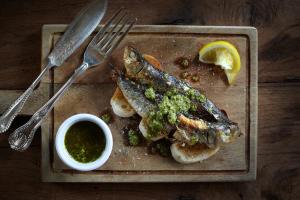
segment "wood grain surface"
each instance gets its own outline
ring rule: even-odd
[[[0,199],[118,199],[181,199],[185,200],[204,199],[254,199],[279,200],[300,199],[300,153],[299,149],[300,141],[300,98],[299,94],[300,86],[300,61],[299,57],[300,45],[300,23],[299,19],[300,3],[296,0],[230,0],[226,1],[216,0],[163,0],[142,1],[138,0],[115,0],[110,2],[107,16],[111,15],[115,10],[121,6],[127,7],[131,13],[139,18],[138,24],[175,24],[198,25],[239,25],[254,26],[258,29],[259,49],[259,109],[258,140],[258,172],[256,181],[243,183],[205,183],[131,184],[59,184],[41,183],[40,167],[41,153],[39,133],[35,139],[32,146],[24,153],[15,152],[9,149],[6,135],[0,135]],[[1,37],[0,42],[0,89],[25,89],[39,72],[40,66],[41,26],[45,24],[67,24],[87,1],[81,0],[56,0],[52,1],[40,0],[29,0],[25,1],[11,0],[2,0],[0,8]],[[25,121],[27,117],[18,117],[15,127]]]

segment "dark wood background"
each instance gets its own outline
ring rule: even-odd
[[[110,0],[107,17],[121,6],[127,7],[134,16],[138,17],[138,24],[176,24],[209,25],[237,25],[254,26],[258,29],[259,49],[259,85],[258,168],[257,180],[252,182],[232,183],[196,183],[138,184],[69,184],[41,183],[40,166],[41,155],[40,142],[40,134],[36,136],[32,146],[25,152],[21,153],[13,151],[7,146],[7,135],[0,135],[0,199],[65,199],[106,199],[174,199],[179,200],[230,199],[254,199],[281,200],[300,199],[300,69],[300,2],[296,0],[197,0],[192,1],[184,0]],[[41,28],[43,24],[68,24],[77,12],[87,3],[83,0],[1,0],[0,8],[0,89],[26,89],[40,71]],[[29,116],[20,116],[14,126],[21,123]]]

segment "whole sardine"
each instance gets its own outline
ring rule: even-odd
[[[185,82],[156,68],[146,61],[143,57],[135,48],[131,47],[126,47],[124,53],[124,62],[126,70],[127,76],[138,81],[143,84],[147,84],[153,86],[156,90],[161,92],[165,92],[173,88],[175,88],[179,91],[177,92],[186,93],[190,90],[193,90],[195,94],[194,94],[197,99],[201,100],[196,102],[198,103],[218,121],[232,124],[236,124],[229,120],[227,116],[199,91],[192,88],[192,86]]]

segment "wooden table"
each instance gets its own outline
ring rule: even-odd
[[[0,135],[0,199],[106,199],[182,199],[186,200],[195,199],[265,199],[269,200],[278,199],[300,199],[300,94],[300,61],[299,57],[300,45],[300,23],[299,19],[300,3],[296,0],[279,1],[263,0],[243,0],[213,1],[155,0],[149,1],[133,0],[129,1],[111,0],[107,15],[110,16],[116,9],[122,5],[126,6],[132,14],[139,18],[138,24],[182,24],[205,25],[239,25],[254,26],[258,29],[259,47],[259,105],[258,148],[258,169],[257,180],[253,182],[233,183],[205,183],[129,184],[61,184],[41,183],[40,166],[41,155],[40,142],[40,137],[38,133],[32,145],[25,153],[13,152],[7,145],[7,135]],[[41,26],[46,23],[66,24],[70,22],[78,10],[87,3],[83,0],[59,0],[51,1],[31,0],[25,1],[7,0],[1,2],[0,11],[0,61],[0,89],[25,89],[39,72],[40,66]],[[13,127],[22,123],[30,116],[20,116]]]

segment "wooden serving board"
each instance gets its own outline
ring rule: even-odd
[[[257,33],[255,28],[249,27],[211,27],[189,26],[135,26],[124,41],[106,62],[90,70],[74,84],[55,106],[54,110],[42,124],[42,167],[43,181],[50,182],[172,182],[195,181],[237,181],[254,180],[256,176],[257,115]],[[219,108],[224,109],[232,120],[238,123],[244,135],[237,139],[234,143],[223,145],[218,153],[209,159],[201,163],[187,165],[179,164],[171,158],[165,158],[158,155],[148,154],[146,147],[131,147],[125,146],[120,131],[128,121],[114,116],[115,120],[110,126],[113,136],[114,145],[112,153],[107,163],[99,169],[89,172],[80,172],[70,169],[62,163],[55,151],[53,144],[56,132],[62,122],[72,115],[79,113],[90,113],[98,116],[105,109],[110,107],[110,99],[117,85],[110,78],[110,65],[117,67],[123,67],[123,50],[126,45],[131,45],[139,49],[141,53],[149,54],[160,60],[165,71],[176,76],[183,71],[173,63],[177,58],[183,56],[193,59],[197,57],[199,49],[205,44],[217,40],[225,40],[235,44],[241,56],[241,70],[234,85],[228,86],[225,75],[221,73],[214,73],[213,67],[202,64],[188,69],[194,73],[199,73],[200,81],[196,83],[190,83],[195,87],[205,92],[206,96],[214,102]],[[87,42],[60,67],[54,70],[44,79],[35,93],[35,104],[41,105],[50,96],[64,83],[80,63]],[[44,59],[65,29],[66,25],[44,25],[42,35],[42,59]],[[24,108],[26,114],[32,114],[33,110]]]

